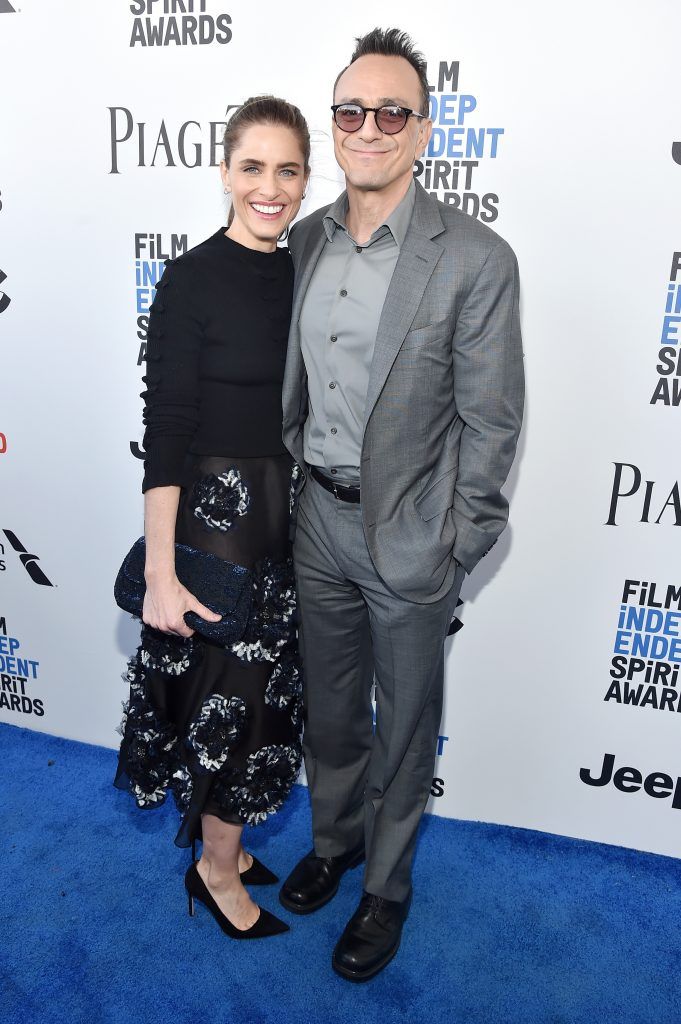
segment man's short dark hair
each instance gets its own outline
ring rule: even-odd
[[[375,28],[364,36],[356,38],[356,47],[353,53],[349,64],[341,70],[334,84],[334,99],[336,87],[340,78],[350,65],[361,57],[369,55],[392,56],[401,57],[408,61],[417,73],[419,79],[421,94],[421,103],[419,112],[425,116],[429,116],[429,90],[427,76],[427,66],[425,58],[422,53],[416,50],[413,42],[407,33],[396,28],[386,29]]]

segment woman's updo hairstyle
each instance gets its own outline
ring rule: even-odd
[[[270,95],[262,95],[247,99],[234,113],[227,124],[223,138],[224,162],[229,167],[234,150],[238,147],[244,132],[249,128],[256,125],[268,125],[286,127],[293,131],[297,137],[304,157],[304,173],[309,174],[311,147],[309,130],[305,119],[298,107],[280,98]],[[232,223],[234,210],[230,210],[228,226]]]

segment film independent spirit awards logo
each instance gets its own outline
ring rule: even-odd
[[[32,684],[39,679],[40,661],[28,657],[23,649],[19,639],[9,634],[5,617],[0,617],[0,709],[26,715],[32,714],[41,718],[45,712],[43,699],[32,696]]]
[[[188,234],[175,234],[165,235],[158,233],[139,232],[134,234],[134,255],[136,336],[139,343],[137,347],[137,367],[146,362],[149,321],[149,311],[155,295],[155,288],[164,271],[166,262],[189,250]],[[130,451],[137,459],[143,459],[145,454],[137,441],[130,441]]]
[[[232,38],[231,17],[228,13],[211,14],[207,0],[135,0],[128,6],[133,19],[129,47],[157,47],[220,44],[228,44]]]
[[[658,361],[655,368],[659,376],[650,401],[651,405],[661,405],[669,407],[679,407],[681,403],[681,251],[675,251],[672,255],[667,286],[658,345]],[[681,143],[675,143],[673,149],[678,147],[679,162],[681,162]]]
[[[624,583],[617,619],[610,673],[611,681],[603,697],[604,701],[625,707],[644,708],[681,713],[681,695],[679,691],[679,678],[681,663],[681,585],[634,579],[626,579]],[[594,768],[582,767],[579,771],[579,781],[591,787],[604,788],[612,785],[618,791],[625,794],[642,793],[658,801],[671,798],[667,806],[681,810],[681,778],[656,770],[645,775],[636,767],[624,765],[615,769],[616,755],[606,751],[601,763]]]
[[[499,127],[480,127],[477,123],[478,98],[471,93],[459,91],[460,61],[439,61],[437,71],[437,86],[430,85],[430,116],[434,122],[432,136],[423,157],[415,163],[414,173],[425,189],[445,202],[484,222],[492,223],[498,218],[499,196],[493,192],[481,193],[475,186],[481,164],[497,159],[504,130]]]

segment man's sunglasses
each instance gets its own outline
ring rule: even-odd
[[[335,104],[331,107],[336,125],[342,130],[349,133],[359,130],[364,123],[368,112],[373,112],[378,129],[385,134],[392,135],[396,134],[403,130],[410,116],[425,119],[425,115],[418,113],[411,109],[395,105],[388,105],[377,108],[362,107],[358,104],[351,103]]]

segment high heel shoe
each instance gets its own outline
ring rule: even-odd
[[[247,885],[272,885],[279,881],[278,877],[263,864],[252,854],[252,863],[250,867],[244,871],[239,873],[242,884]]]
[[[201,902],[212,915],[224,933],[235,939],[252,939],[263,938],[290,931],[289,926],[261,907],[259,917],[251,927],[245,930],[237,929],[220,909],[199,874],[196,863],[192,863],[185,874],[185,887],[187,891],[190,916],[194,916],[195,912],[194,900]]]
[[[252,859],[251,867],[240,873],[240,879],[243,885],[271,885],[276,884],[279,880],[277,876],[272,872],[253,855],[251,853]],[[197,862],[196,851],[196,840],[192,840],[192,858],[193,862]]]

